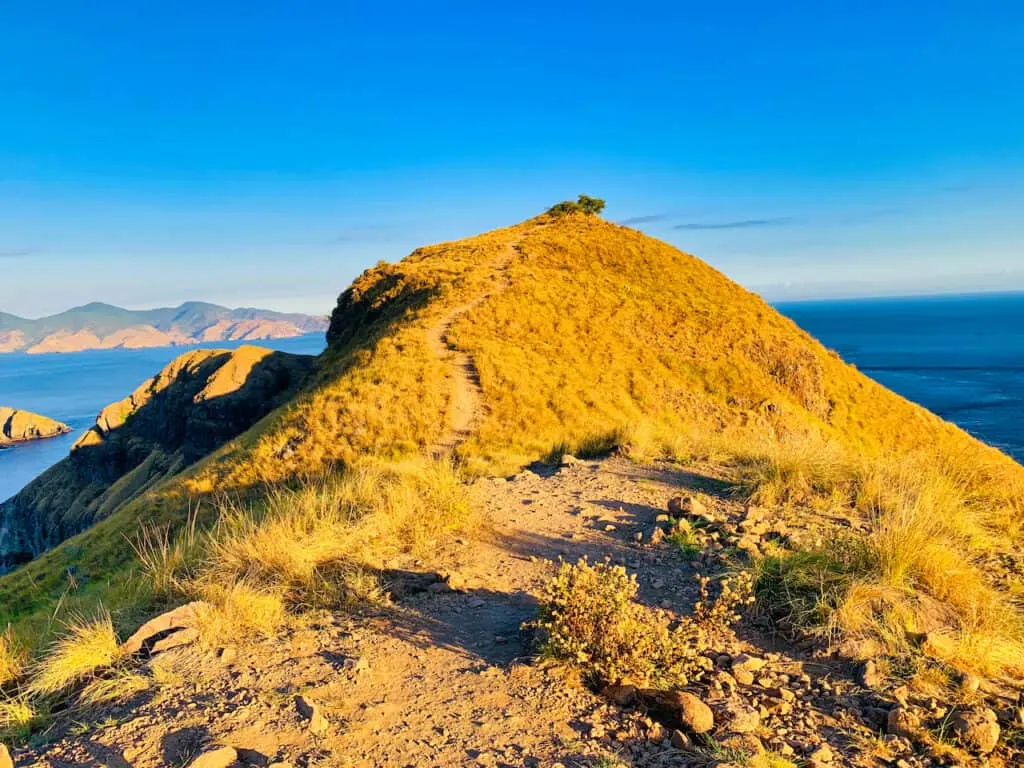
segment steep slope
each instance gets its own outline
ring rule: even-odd
[[[70,429],[67,425],[37,414],[0,405],[0,446],[10,445],[14,443],[57,436],[68,433]]]
[[[993,557],[1015,544],[1002,533],[1018,513],[1024,468],[860,374],[759,299],[699,260],[638,232],[591,217],[573,215],[560,218],[545,216],[470,239],[419,249],[397,264],[382,264],[364,273],[341,295],[328,331],[329,345],[307,387],[248,431],[167,482],[148,485],[144,501],[134,500],[133,488],[119,494],[115,512],[94,528],[0,581],[0,602],[12,615],[43,608],[65,588],[61,575],[70,564],[94,583],[109,579],[111,569],[132,559],[120,542],[144,521],[181,522],[189,508],[211,494],[241,493],[343,468],[370,457],[390,460],[451,450],[468,473],[504,474],[559,451],[594,452],[619,446],[637,457],[664,455],[683,460],[711,447],[741,459],[749,453],[780,478],[792,471],[776,462],[778,450],[808,445],[816,466],[833,456],[912,467],[950,465],[970,468],[971,506],[996,511],[1002,527],[984,535]],[[814,491],[825,483],[817,475],[805,482]],[[835,494],[866,494],[835,484]],[[75,515],[80,529],[95,517]]]
[[[177,307],[134,311],[100,303],[93,303],[33,321],[0,312],[0,352],[24,351],[33,354],[80,351],[90,349],[135,348],[192,344],[201,342],[238,341],[291,337],[326,330],[324,318],[249,308],[231,309],[208,303],[190,302]]]
[[[139,496],[159,482],[177,474],[252,425],[291,393],[311,367],[313,359],[245,346],[233,351],[199,350],[181,356],[123,400],[104,408],[94,425],[77,440],[69,457],[43,474],[12,499],[0,504],[0,563],[7,565],[23,562],[110,515],[123,503]]]

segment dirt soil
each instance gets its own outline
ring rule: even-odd
[[[320,613],[305,627],[253,646],[202,651],[194,645],[167,651],[147,662],[160,667],[162,684],[126,704],[63,714],[33,747],[16,753],[17,765],[147,767],[189,764],[215,745],[235,748],[238,764],[261,765],[284,762],[297,766],[575,766],[624,764],[642,766],[709,765],[740,756],[742,748],[767,748],[809,765],[881,765],[874,756],[883,754],[905,766],[925,765],[897,738],[880,739],[878,694],[855,683],[842,665],[778,643],[757,620],[748,620],[707,655],[711,681],[699,691],[721,722],[708,748],[634,706],[621,706],[589,690],[562,668],[536,662],[522,623],[536,617],[537,593],[560,559],[610,559],[638,575],[643,602],[674,617],[689,612],[697,595],[696,571],[718,574],[741,553],[724,533],[693,560],[672,542],[648,543],[657,519],[671,498],[693,493],[727,532],[748,513],[714,477],[664,466],[640,467],[620,457],[523,472],[511,479],[483,479],[472,490],[488,521],[478,538],[443,543],[430,562],[396,559],[384,574],[392,593],[392,602],[357,613]],[[744,652],[767,662],[755,681],[739,682],[726,670]],[[762,712],[756,728],[738,733],[727,726],[744,706]],[[294,701],[298,695],[315,704],[327,722],[317,727]]]

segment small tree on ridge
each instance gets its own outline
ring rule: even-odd
[[[564,201],[557,204],[548,209],[549,214],[555,216],[563,216],[574,213],[581,213],[585,215],[599,215],[603,210],[605,206],[605,202],[603,199],[591,197],[587,195],[579,194],[577,201]]]

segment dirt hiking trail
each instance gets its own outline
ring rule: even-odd
[[[688,612],[697,596],[696,572],[721,573],[740,539],[754,534],[739,531],[748,512],[712,477],[667,466],[640,467],[620,457],[525,470],[511,479],[483,479],[472,486],[473,500],[487,520],[481,535],[439,542],[429,562],[399,555],[381,573],[392,598],[351,612],[320,612],[302,627],[243,649],[188,646],[160,653],[147,663],[159,666],[162,683],[127,703],[58,719],[35,747],[17,753],[18,765],[155,767],[164,765],[349,766],[674,766],[723,764],[639,706],[616,703],[589,690],[563,668],[538,662],[520,625],[536,616],[537,596],[559,559],[610,559],[638,575],[641,601],[673,618]],[[875,692],[860,687],[831,662],[803,656],[799,649],[779,649],[754,621],[707,653],[711,682],[693,689],[714,708],[720,728],[711,735],[722,756],[729,744],[787,754],[804,765],[827,766],[819,757],[835,754],[835,765],[879,765],[860,757],[878,731],[869,711],[877,705]],[[696,494],[717,534],[695,558],[655,533],[668,501],[680,494]],[[730,665],[745,654],[761,661],[756,679],[730,675]],[[317,725],[295,701],[298,696],[317,706]],[[202,756],[217,748],[230,760]]]
[[[508,244],[490,265],[498,282],[490,291],[483,293],[471,301],[454,308],[427,330],[427,340],[430,351],[439,358],[446,360],[449,366],[452,391],[446,418],[446,429],[441,439],[429,449],[434,460],[452,456],[456,450],[471,434],[484,415],[485,404],[478,371],[472,356],[456,347],[449,336],[452,327],[459,318],[508,285],[507,280],[501,280],[501,273],[517,254],[518,240]]]

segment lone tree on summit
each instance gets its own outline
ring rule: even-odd
[[[581,213],[585,215],[599,215],[603,210],[605,206],[605,200],[580,194],[576,202],[570,201],[564,201],[557,204],[548,209],[548,214],[559,217],[574,213]]]

